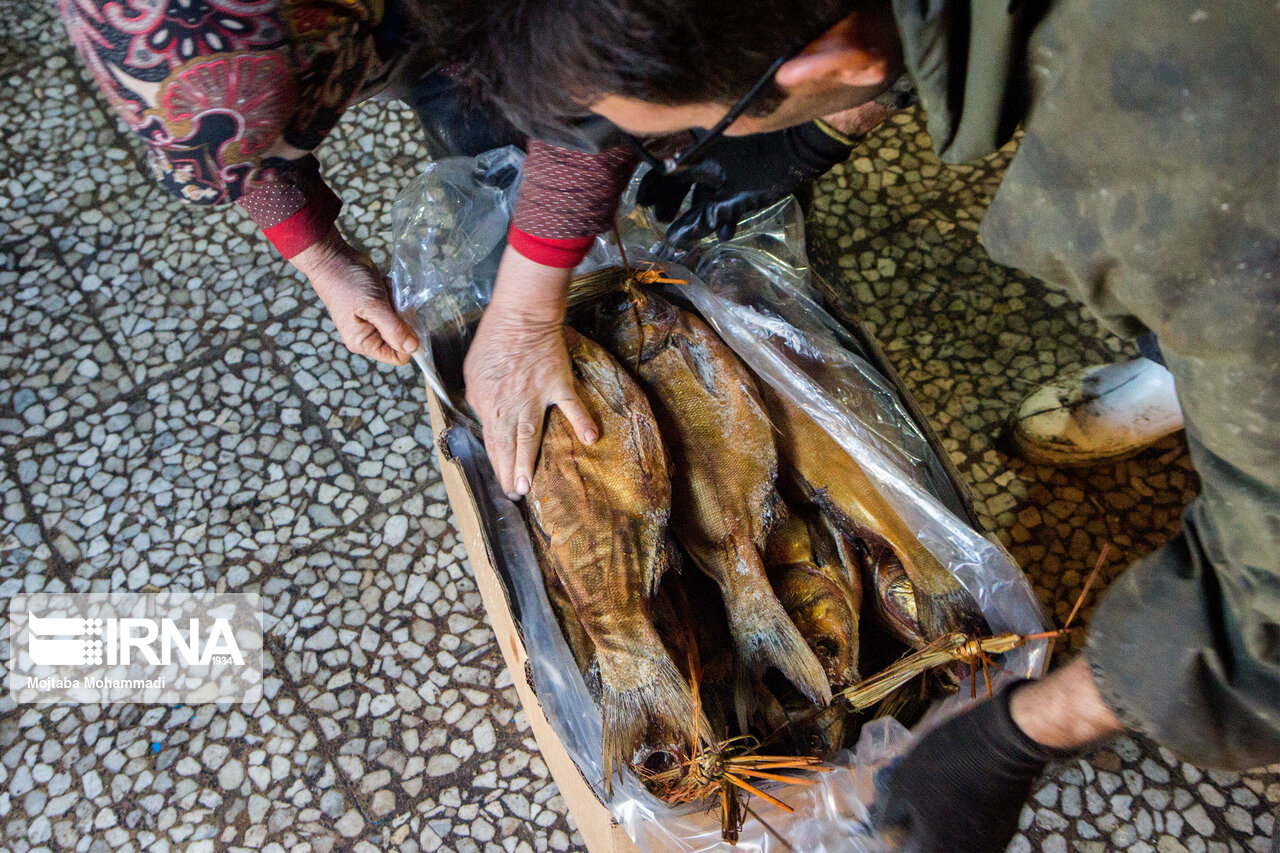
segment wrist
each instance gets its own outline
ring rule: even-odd
[[[578,265],[586,255],[594,241],[594,235],[574,238],[550,238],[534,235],[524,231],[513,223],[508,232],[508,245],[522,256],[540,265],[571,270]]]
[[[1022,763],[1029,767],[1040,767],[1052,760],[1072,754],[1073,750],[1052,747],[1032,737],[1018,721],[1013,712],[1013,703],[1020,694],[1025,694],[1026,689],[1034,686],[1036,682],[1022,679],[1009,685],[991,700],[996,707],[997,721],[993,726],[993,731],[1001,745],[1001,751],[1009,758]]]
[[[288,259],[293,266],[309,278],[334,264],[347,255],[349,248],[336,226],[331,226],[321,237]]]
[[[567,298],[573,270],[543,265],[524,256],[509,246],[503,254],[487,313],[502,317],[505,321],[531,329],[559,328],[563,324],[567,307]]]
[[[257,201],[243,205],[263,230],[264,235],[280,251],[283,257],[290,260],[305,251],[333,230],[341,207],[341,201],[317,174],[306,190],[309,194],[304,204],[290,215],[281,221],[273,222],[275,206],[272,200],[260,205]]]
[[[1102,700],[1087,665],[1082,656],[1043,679],[1017,685],[1009,691],[1009,714],[1013,723],[1027,738],[1049,750],[1078,753],[1124,731],[1118,720]]]

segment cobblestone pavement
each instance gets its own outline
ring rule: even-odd
[[[205,211],[183,206],[150,185],[136,155],[76,64],[46,0],[2,0],[7,33],[0,37],[0,447],[0,600],[22,591],[182,589],[261,592],[268,602],[266,699],[252,707],[16,706],[0,697],[0,850],[532,851],[580,849],[581,843],[535,747],[486,622],[428,445],[422,386],[411,368],[396,372],[346,354],[316,298],[237,210]],[[943,169],[928,155],[919,116],[908,113],[880,132],[865,151],[819,183],[810,223],[818,266],[829,272],[836,308],[867,318],[975,492],[981,518],[1012,549],[1055,619],[1064,618],[1103,542],[1114,548],[1106,579],[1169,536],[1197,483],[1181,443],[1172,439],[1134,460],[1076,473],[1029,466],[1003,453],[997,440],[1001,419],[1027,390],[1062,369],[1130,353],[1065,300],[985,259],[974,231],[1008,155],[965,169]],[[1141,738],[1125,738],[1085,759],[1056,765],[1034,795],[1013,851],[1268,851],[1280,794],[1280,774],[1199,772]],[[342,222],[384,262],[390,202],[425,157],[408,111],[370,103],[350,113],[319,154],[346,203]]]

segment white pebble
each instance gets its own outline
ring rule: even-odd
[[[427,774],[434,777],[449,775],[456,771],[460,765],[460,761],[456,757],[446,754],[436,754],[430,759],[427,766]]]
[[[337,641],[337,635],[335,630],[330,626],[326,626],[307,639],[304,643],[304,648],[312,650],[321,651],[330,649],[334,647]]]
[[[402,543],[406,537],[408,526],[408,518],[403,515],[395,515],[390,518],[386,524],[384,531],[383,540],[384,544],[394,547]]]
[[[350,838],[360,833],[364,829],[365,821],[357,809],[349,809],[335,824],[335,828],[344,836]]]
[[[245,779],[245,771],[242,763],[238,760],[232,760],[223,765],[218,772],[218,777],[219,785],[225,790],[237,789]]]

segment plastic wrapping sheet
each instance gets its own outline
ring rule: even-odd
[[[756,374],[802,407],[855,458],[928,548],[975,597],[993,631],[1029,634],[1046,630],[1046,620],[1025,578],[1004,551],[962,521],[958,499],[937,459],[890,387],[860,353],[857,341],[819,305],[804,252],[803,221],[794,202],[785,202],[750,217],[730,243],[706,241],[677,257],[661,246],[661,231],[627,203],[620,230],[630,263],[661,262],[669,275],[689,282],[667,287],[668,296],[693,306]],[[433,387],[446,403],[459,399],[462,355],[491,290],[514,197],[519,151],[505,149],[475,158],[457,158],[432,164],[396,201],[392,281],[396,302],[427,345],[417,359]],[[529,659],[534,687],[551,726],[602,802],[601,719],[552,614],[521,512],[501,494],[475,435],[455,426],[448,437],[449,452],[465,469],[497,569],[509,589]],[[865,824],[875,770],[905,751],[911,736],[893,720],[877,720],[864,726],[857,747],[828,758],[834,768],[811,787],[782,787],[773,793],[797,808],[793,815],[755,797],[736,849],[747,851],[874,851],[883,849]],[[650,795],[633,775],[616,782],[607,806],[643,851],[707,851],[723,849],[718,818],[699,806],[671,807]],[[1040,675],[1047,661],[1046,644],[1038,641],[1006,655],[993,681]],[[618,247],[604,238],[591,250],[586,269],[619,262]],[[923,726],[954,713],[970,701],[965,690],[935,705]],[[470,422],[463,412],[454,412],[459,423]]]
[[[455,403],[450,394],[461,388],[461,364],[470,336],[491,293],[516,198],[523,155],[517,148],[505,147],[478,156],[449,158],[434,162],[401,193],[393,207],[393,249],[390,274],[396,308],[418,332],[422,346],[414,357],[433,390],[446,402]]]

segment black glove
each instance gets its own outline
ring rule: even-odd
[[[694,190],[690,209],[673,222],[667,230],[667,243],[685,247],[714,232],[721,240],[730,240],[743,216],[766,207],[795,191],[799,186],[847,159],[852,150],[852,141],[822,123],[813,121],[777,132],[736,137],[723,137],[712,143],[703,159],[687,170],[670,177],[653,170],[645,175],[638,190],[637,204],[654,208],[655,217],[664,223],[673,219],[691,186]]]
[[[881,789],[870,816],[874,825],[889,837],[901,836],[901,850],[907,853],[1003,853],[1017,830],[1019,815],[1034,783],[1050,760],[1075,754],[1045,747],[1028,737],[1013,721],[1009,708],[1011,694],[1022,682],[1015,682],[993,698],[957,716],[926,735],[888,772],[888,779]]]

